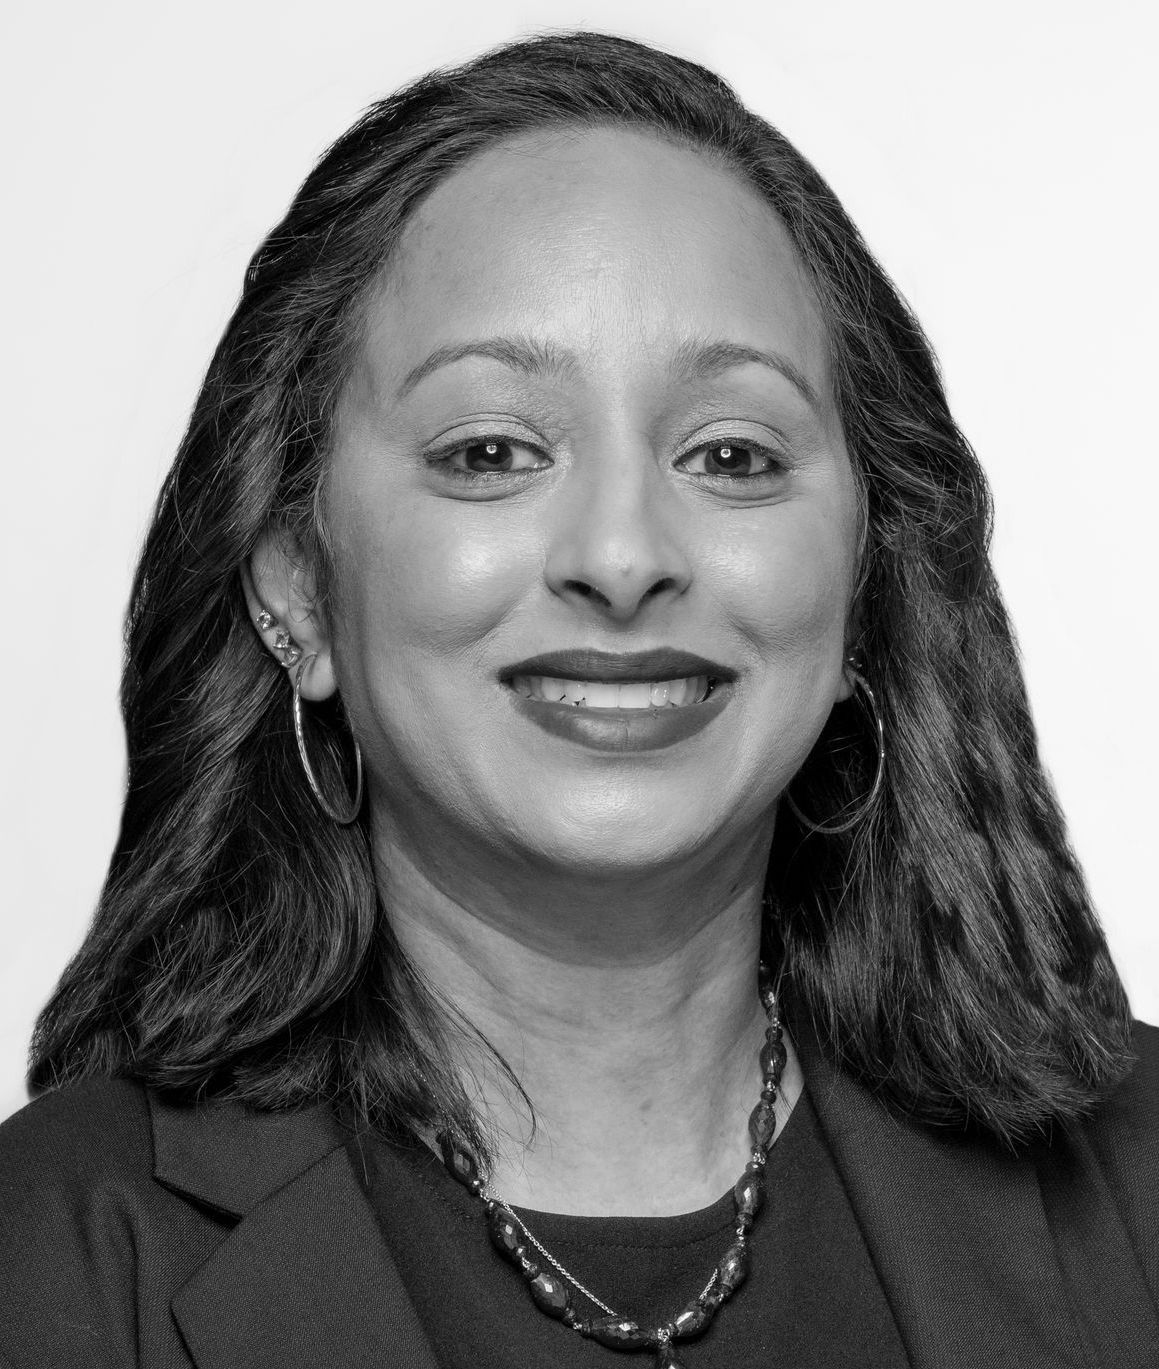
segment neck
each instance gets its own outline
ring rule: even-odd
[[[583,1215],[667,1215],[708,1206],[733,1185],[751,1151],[746,1122],[761,1089],[758,1055],[766,1021],[757,993],[763,858],[702,873],[670,871],[654,880],[594,881],[508,880],[481,876],[479,861],[445,861],[442,871],[381,834],[377,846],[384,895],[400,945],[428,980],[451,1000],[509,1065],[534,1109],[534,1127],[525,1101],[487,1054],[462,1044],[459,1069],[497,1143],[490,1186],[513,1206]],[[778,1106],[783,1124],[801,1085],[791,1046]],[[429,872],[474,869],[471,882],[436,883]]]

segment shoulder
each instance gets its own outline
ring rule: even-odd
[[[1133,1025],[1132,1047],[1135,1058],[1129,1073],[1088,1122],[1087,1132],[1096,1150],[1112,1155],[1143,1150],[1138,1159],[1151,1161],[1159,1177],[1159,1027],[1136,1021]]]
[[[141,1363],[187,1363],[178,1326],[168,1309],[243,1221],[345,1144],[348,1136],[323,1102],[278,1114],[222,1099],[181,1102],[126,1080],[93,1079],[44,1095],[0,1126],[0,1364],[40,1369],[83,1364],[86,1369],[128,1369]],[[311,1240],[309,1221],[299,1207],[283,1206],[280,1221],[291,1220],[294,1241]],[[256,1293],[242,1289],[239,1307]]]
[[[128,1079],[93,1078],[44,1094],[0,1125],[0,1267],[36,1234],[83,1225],[90,1240],[97,1229],[105,1240],[113,1241],[128,1212],[146,1200],[152,1186],[152,1135],[146,1090]]]
[[[1127,1076],[1080,1129],[1092,1152],[1108,1195],[1159,1297],[1159,1027],[1135,1022],[1133,1032],[1134,1063]]]
[[[143,1234],[150,1229],[159,1191],[152,1181],[152,1143],[148,1100],[144,1087],[126,1080],[92,1079],[41,1096],[0,1125],[0,1285],[6,1292],[4,1316],[0,1317],[0,1365],[8,1357],[14,1365],[85,1364],[93,1369],[136,1363],[136,1283]]]
[[[43,1193],[44,1184],[62,1192],[91,1192],[93,1182],[112,1182],[150,1172],[152,1149],[148,1103],[144,1087],[130,1080],[93,1078],[44,1094],[0,1124],[0,1214],[8,1218],[31,1182]]]

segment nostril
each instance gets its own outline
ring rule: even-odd
[[[645,597],[651,597],[671,588],[675,588],[676,583],[675,579],[671,577],[663,577],[651,586],[646,592]]]
[[[593,586],[583,581],[572,580],[567,582],[567,587],[585,598],[595,598],[606,607],[612,607],[612,601],[604,594]]]
[[[562,581],[562,590],[585,600],[592,600],[610,612],[622,613],[635,611],[658,595],[680,590],[680,582],[675,575],[662,575],[644,590],[630,585],[607,586],[603,589],[589,580],[569,579]]]

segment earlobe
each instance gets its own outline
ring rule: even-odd
[[[856,672],[858,668],[857,658],[852,654],[848,654],[845,658],[838,687],[835,698],[835,702],[844,702],[852,697],[856,689]]]
[[[315,609],[313,578],[284,540],[268,533],[263,536],[248,563],[241,565],[240,574],[248,615],[259,638],[274,660],[288,670],[301,671],[301,696],[315,702],[332,696],[337,690],[329,635],[321,614]]]

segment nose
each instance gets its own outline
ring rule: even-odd
[[[639,443],[608,444],[598,456],[579,452],[561,490],[545,571],[549,589],[563,599],[594,606],[608,619],[627,623],[653,602],[682,595],[691,582],[691,562],[680,531],[679,507],[651,451]]]

